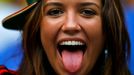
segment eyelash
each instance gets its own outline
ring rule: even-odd
[[[96,11],[95,11],[91,9],[81,9],[80,12],[81,15],[88,18],[88,17],[92,17],[92,16],[96,15]]]
[[[96,11],[92,10],[93,9],[84,8],[79,10],[78,10],[81,16],[86,17],[84,18],[89,18],[97,14]],[[47,11],[49,12],[45,13],[49,16],[53,17],[57,17],[61,16],[64,12],[65,11],[60,8],[53,8]]]
[[[57,17],[61,16],[64,12],[62,9],[58,8],[52,8],[54,9],[50,9],[47,13],[48,16]]]

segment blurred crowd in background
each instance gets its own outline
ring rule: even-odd
[[[21,31],[9,30],[5,29],[2,27],[2,23],[1,22],[3,18],[12,13],[26,6],[27,5],[25,0],[0,0],[0,65],[4,65],[8,68],[13,70],[17,70],[18,67],[21,61],[23,54],[21,46],[21,33],[22,33]],[[124,7],[124,13],[125,15],[126,23],[130,37],[131,43],[131,54],[130,61],[128,63],[130,70],[132,74],[133,75],[134,75],[134,0],[121,0]]]
[[[20,31],[10,30],[4,29],[2,26],[2,22],[1,24],[2,19],[6,17],[8,15],[26,6],[26,4],[25,0],[0,0],[0,65],[5,65],[6,67],[10,69],[17,70],[18,66],[21,61],[22,55],[23,55],[21,51],[22,47],[21,49],[21,33]]]
[[[124,8],[124,11],[126,23],[127,26],[125,26],[129,29],[128,30],[130,36],[131,48],[131,55],[130,60],[128,64],[131,72],[132,74],[133,75],[134,75],[134,0],[122,0]]]

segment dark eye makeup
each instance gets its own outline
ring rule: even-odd
[[[94,16],[98,13],[96,11],[90,8],[80,8],[78,11],[78,13],[82,16],[86,18],[89,18]],[[63,15],[64,11],[65,12],[62,8],[59,8],[55,7],[57,8],[52,8],[46,11],[46,15],[52,17],[61,17],[59,16]]]
[[[83,8],[85,9],[80,9],[80,14],[83,16],[89,18],[87,17],[91,17],[97,14],[96,11],[92,10],[93,9]]]
[[[49,9],[46,14],[49,16],[56,17],[60,16],[65,12],[60,8],[51,8],[53,9]]]

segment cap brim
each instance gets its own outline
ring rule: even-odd
[[[37,2],[34,3],[18,11],[13,14],[10,15],[3,19],[2,23],[3,27],[7,28],[8,29],[18,30],[22,30],[23,27],[26,21],[26,18],[29,13],[34,9],[37,4]]]

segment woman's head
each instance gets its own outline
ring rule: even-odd
[[[56,72],[61,75],[66,74],[64,75],[69,74],[83,75],[87,74],[92,68],[95,63],[97,59],[100,54],[101,50],[103,49],[104,37],[102,30],[101,11],[101,1],[99,0],[73,0],[75,1],[69,0],[47,0],[43,8],[43,17],[41,22],[40,29],[41,42],[48,59],[50,63]]]
[[[22,62],[27,64],[28,65],[23,65],[20,69],[21,72],[22,68],[25,72],[26,70],[24,68],[30,69],[27,72],[32,75],[34,74],[39,75],[54,73],[61,74],[59,75],[68,74],[84,75],[87,74],[99,74],[101,73],[105,75],[114,75],[112,74],[119,75],[126,75],[128,74],[126,56],[126,55],[130,55],[126,53],[128,52],[129,54],[129,40],[127,32],[125,27],[122,10],[121,8],[120,1],[118,0],[63,0],[43,0],[38,2],[35,8],[29,16],[27,16],[28,20],[23,29],[23,36],[24,58],[24,62]],[[109,51],[108,52],[107,55],[104,54],[105,50]]]

